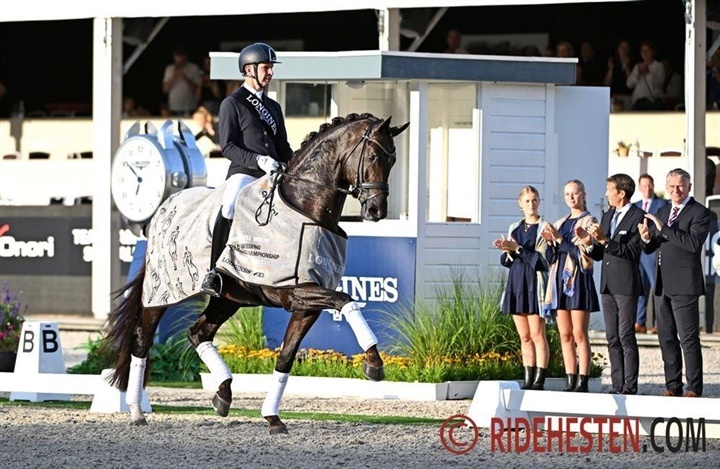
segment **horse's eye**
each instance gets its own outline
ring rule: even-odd
[[[378,155],[374,153],[370,155],[369,156],[369,161],[373,163],[377,161],[378,159]]]

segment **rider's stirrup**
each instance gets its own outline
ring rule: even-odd
[[[204,279],[201,287],[201,291],[214,297],[220,297],[222,292],[223,282],[222,276],[214,270],[210,270],[206,275]]]

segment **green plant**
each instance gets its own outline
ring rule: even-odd
[[[15,352],[17,351],[24,318],[20,311],[27,309],[27,305],[23,308],[21,300],[22,293],[16,293],[11,291],[7,283],[3,281],[0,299],[0,351],[5,352]]]
[[[256,307],[252,308],[239,308],[237,312],[222,326],[217,335],[218,341],[222,344],[234,345],[238,347],[245,347],[251,350],[259,350],[264,349],[267,345],[267,339],[263,333],[262,316],[262,307]]]
[[[170,339],[164,344],[155,344],[151,349],[151,369],[150,382],[195,381],[199,380],[199,375],[201,368],[201,362],[196,352],[185,337],[179,336]],[[82,346],[88,353],[87,358],[81,363],[69,369],[67,373],[80,374],[98,374],[104,369],[114,367],[111,353],[101,346],[103,339],[90,339]]]

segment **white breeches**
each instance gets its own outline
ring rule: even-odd
[[[258,179],[246,174],[239,173],[231,176],[227,179],[222,203],[221,212],[223,217],[230,220],[234,217],[235,203],[240,190],[250,183]]]

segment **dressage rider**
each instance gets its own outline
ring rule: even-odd
[[[222,101],[219,112],[219,137],[223,155],[231,161],[227,175],[227,179],[221,208],[216,220],[213,232],[210,269],[202,283],[202,291],[216,297],[220,296],[222,289],[222,277],[215,271],[215,266],[227,242],[233,218],[236,198],[241,189],[256,179],[279,169],[279,162],[288,163],[293,153],[287,139],[287,135],[281,106],[275,101],[266,96],[266,90],[272,80],[274,63],[279,63],[273,47],[263,43],[255,43],[244,48],[240,53],[238,63],[241,74],[245,77],[243,86]]]

